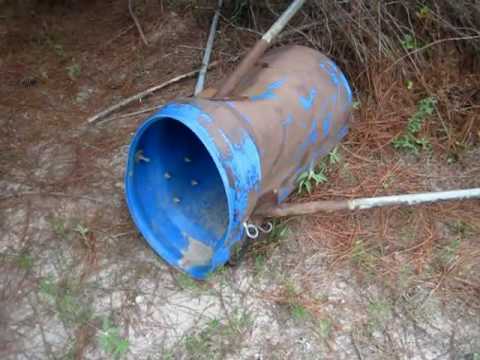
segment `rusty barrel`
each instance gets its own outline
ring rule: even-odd
[[[189,98],[181,99],[168,103],[143,123],[136,132],[130,145],[125,179],[126,201],[135,224],[154,251],[170,264],[197,279],[203,279],[211,272],[229,260],[231,247],[244,236],[244,224],[259,207],[282,202],[296,187],[296,180],[301,173],[314,167],[321,157],[326,155],[347,134],[352,102],[352,94],[345,76],[334,63],[320,52],[304,47],[293,46],[274,49],[266,54],[243,79],[233,93],[226,99]]]

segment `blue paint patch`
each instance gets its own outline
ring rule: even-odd
[[[281,187],[278,192],[277,200],[277,204],[279,204],[283,202],[290,194],[292,191],[294,187],[292,186],[284,186],[286,187]]]
[[[293,114],[289,114],[285,120],[284,120],[282,124],[284,128],[287,128],[288,127],[293,123],[294,119],[292,115]]]
[[[346,125],[341,128],[340,129],[336,136],[336,139],[339,141],[345,137],[348,133],[349,130],[348,125]]]
[[[313,145],[314,144],[318,141],[318,130],[317,121],[315,120],[312,121],[312,127],[309,136],[309,143]]]
[[[235,184],[232,189],[235,195],[235,210],[238,211],[239,219],[243,219],[248,209],[248,205],[249,195],[251,191],[258,191],[261,179],[261,166],[259,152],[256,145],[248,134],[244,132],[241,143],[236,144],[231,142],[224,132],[222,135],[226,141],[230,151],[230,156],[224,160],[225,165],[230,169],[234,177]]]
[[[268,85],[265,91],[257,95],[251,96],[250,99],[251,100],[255,101],[260,100],[274,100],[278,99],[278,95],[274,93],[274,89],[275,90],[281,87],[286,81],[286,79],[280,79]]]
[[[198,116],[198,120],[199,122],[203,122],[209,124],[213,122],[213,119],[211,117],[204,113],[203,113]]]
[[[333,115],[332,112],[329,112],[325,118],[322,123],[322,129],[324,137],[328,137],[328,136],[330,132],[332,120]]]
[[[307,110],[311,109],[314,103],[315,98],[317,94],[317,91],[315,87],[314,87],[312,88],[311,88],[309,93],[308,96],[304,97],[305,96],[300,96],[299,99],[301,106],[306,110]]]
[[[239,115],[243,121],[244,121],[251,125],[252,123],[252,122],[251,118],[247,115],[238,110],[234,102],[232,101],[226,101],[227,106],[232,109],[236,111]]]
[[[301,143],[297,151],[295,158],[295,162],[299,163],[305,154],[309,147],[309,146],[314,145],[316,144],[319,138],[317,122],[315,119],[313,122],[312,120],[311,128],[307,138]]]
[[[349,107],[352,102],[352,92],[348,82],[345,76],[341,71],[340,73],[340,79],[343,86],[347,94],[348,105]]]
[[[272,89],[277,89],[281,87],[285,84],[286,80],[287,79],[281,79],[271,83],[268,87],[268,88],[274,90]]]
[[[338,69],[332,62],[327,60],[327,61],[320,63],[320,68],[324,70],[326,72],[330,79],[333,84],[333,85],[338,86],[339,84],[338,73],[337,69]]]

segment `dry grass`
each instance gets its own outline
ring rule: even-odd
[[[205,334],[224,336],[227,322],[213,320],[209,331],[203,333],[200,320],[212,304],[199,302],[215,291],[227,293],[218,308],[247,307],[240,300],[253,305],[252,320],[265,319],[267,330],[247,321],[241,326],[232,319],[235,331],[223,339],[228,346],[246,338],[245,348],[267,344],[273,338],[281,339],[271,349],[280,358],[294,347],[294,328],[314,327],[320,338],[342,343],[331,333],[351,333],[358,358],[391,358],[409,354],[386,340],[381,344],[361,331],[379,328],[384,331],[395,309],[407,316],[411,314],[402,308],[427,307],[429,298],[455,304],[457,312],[480,311],[479,258],[480,206],[476,201],[407,208],[381,209],[352,214],[337,213],[287,221],[288,237],[278,230],[276,237],[256,242],[246,253],[246,260],[213,277],[204,287],[180,277],[159,260],[139,237],[122,202],[123,192],[116,184],[122,180],[121,150],[142,117],[90,132],[74,132],[87,116],[115,100],[197,66],[204,43],[200,29],[207,31],[215,1],[181,1],[181,6],[165,0],[165,12],[159,18],[160,1],[138,1],[141,21],[147,36],[160,35],[153,49],[142,49],[123,2],[102,4],[91,13],[102,27],[92,27],[88,18],[72,13],[57,23],[53,15],[45,16],[42,30],[34,33],[21,18],[9,29],[5,52],[5,97],[0,101],[9,119],[0,130],[3,140],[0,167],[12,182],[29,185],[39,196],[9,196],[2,202],[0,222],[11,236],[3,242],[19,246],[3,252],[0,264],[4,285],[0,294],[2,322],[16,327],[22,320],[9,309],[36,305],[23,328],[25,333],[40,331],[29,327],[36,322],[65,336],[65,328],[53,321],[60,311],[73,304],[70,313],[77,314],[79,308],[68,297],[36,299],[39,287],[54,267],[76,266],[71,270],[61,272],[55,282],[64,294],[71,276],[83,290],[75,293],[81,306],[85,299],[98,299],[92,321],[75,323],[52,358],[65,354],[71,344],[77,357],[92,355],[101,329],[100,316],[113,316],[114,323],[131,337],[132,359],[144,354],[143,342],[127,331],[144,330],[148,339],[170,339],[178,335],[202,339]],[[351,133],[339,149],[341,161],[328,169],[328,181],[311,194],[311,199],[349,198],[479,185],[480,76],[474,55],[478,48],[478,11],[465,2],[396,1],[387,3],[362,0],[353,2],[309,1],[278,42],[305,44],[330,54],[348,75],[360,104],[354,115]],[[218,37],[216,56],[229,58],[247,48],[285,6],[285,1],[237,1],[248,4],[236,13],[232,7]],[[73,171],[63,177],[38,179],[32,171],[39,167],[34,157],[25,156],[25,149],[38,142],[47,141],[47,148],[60,139],[74,154]],[[430,141],[431,149],[415,155],[398,152],[391,144],[405,129],[420,100],[430,96],[437,97],[436,112],[426,120],[419,135]],[[46,216],[77,218],[90,230],[83,235],[74,231],[70,241],[53,234]],[[84,110],[73,100],[81,85],[95,86],[96,92]],[[192,82],[174,88],[156,98],[157,103],[191,91]],[[73,83],[65,70],[73,55],[81,65],[83,74]],[[22,73],[15,66],[19,62],[22,71],[39,79],[39,83],[29,88],[17,85]],[[17,338],[0,332],[9,354],[18,354]],[[55,51],[55,45],[62,45],[68,56],[67,61]],[[413,48],[405,49],[406,34],[414,35]],[[46,342],[35,346],[48,354],[52,345]],[[398,335],[408,324],[404,322],[389,332]],[[333,358],[344,351],[328,344]],[[224,76],[218,71],[209,75],[209,82]],[[33,46],[19,46],[21,35]],[[298,320],[285,326],[284,316]],[[49,79],[42,80],[40,70],[47,71]],[[183,314],[177,323],[169,316]],[[443,330],[436,338],[452,335]],[[180,346],[177,355],[189,354]],[[426,4],[429,10],[421,14],[422,4]],[[429,329],[417,316],[413,320]],[[436,347],[434,340],[423,347]],[[33,118],[19,116],[28,111]],[[291,201],[303,201],[296,194]],[[340,291],[335,286],[346,283]],[[125,78],[110,75],[127,74]]]
[[[300,43],[314,47],[330,55],[346,72],[354,88],[359,107],[354,113],[351,132],[341,149],[342,162],[328,170],[329,181],[309,196],[309,200],[359,197],[477,186],[480,173],[477,148],[480,141],[480,82],[478,56],[480,45],[480,10],[470,3],[447,1],[441,3],[417,0],[388,2],[374,1],[339,2],[318,0],[307,3],[279,39],[279,44]],[[308,252],[325,254],[331,272],[347,267],[353,270],[358,280],[368,283],[380,283],[398,298],[418,286],[447,298],[454,297],[477,309],[480,304],[478,299],[480,251],[475,241],[480,229],[480,206],[476,201],[402,209],[398,208],[375,210],[363,213],[320,215],[311,218],[305,228]],[[286,1],[270,1],[251,3],[236,1],[242,10],[233,11],[226,26],[237,27],[237,32],[262,33],[286,5]],[[434,113],[425,120],[418,137],[428,139],[429,149],[417,155],[403,153],[393,148],[392,142],[403,133],[410,118],[417,110],[419,102],[426,97],[433,97],[437,100]],[[283,286],[267,295],[274,303],[284,304],[299,303],[313,313],[319,312],[320,306],[303,292],[293,293]],[[313,279],[307,274],[299,279],[306,287]],[[302,197],[295,194],[291,201],[302,201]]]

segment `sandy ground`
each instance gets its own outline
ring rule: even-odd
[[[476,202],[438,207],[379,210],[358,214],[323,215],[310,218],[295,218],[277,223],[275,234],[249,247],[245,256],[233,266],[226,266],[201,284],[168,267],[147,245],[129,218],[123,196],[123,171],[131,132],[149,115],[115,119],[94,127],[86,127],[85,118],[120,99],[198,67],[208,25],[196,22],[190,13],[180,14],[167,7],[161,16],[145,16],[145,30],[153,46],[143,47],[122,2],[112,1],[56,14],[4,19],[0,24],[1,60],[0,115],[0,359],[395,359],[480,359],[480,267],[478,218],[480,207]],[[451,186],[480,186],[478,145],[466,150],[462,161],[453,165],[428,154],[418,160],[402,155],[370,157],[372,183],[364,186],[366,192],[384,193],[404,188],[410,170],[419,179],[413,188],[436,190]],[[320,186],[315,196],[346,194],[369,179],[357,179],[357,168],[363,166],[352,140],[340,153],[343,159],[334,171],[341,181]],[[190,95],[194,81],[187,80],[128,108],[124,113],[163,103],[177,96]],[[226,59],[236,54],[225,51],[237,44],[225,34],[219,56]],[[217,81],[228,68],[224,66],[211,73],[209,82]]]

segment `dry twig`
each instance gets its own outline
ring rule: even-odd
[[[149,46],[149,44],[146,38],[142,28],[138,19],[133,9],[133,0],[128,0],[128,7],[130,15],[132,18],[136,26],[141,38],[143,42],[146,46]]]
[[[180,75],[169,80],[159,85],[154,86],[143,91],[126,99],[125,99],[118,103],[113,105],[105,110],[98,113],[87,119],[87,123],[91,124],[95,123],[109,115],[114,112],[126,106],[135,101],[146,97],[157,91],[182,80],[193,76],[197,74],[200,70],[199,69]],[[208,68],[216,67],[220,62],[216,61],[210,64]]]

